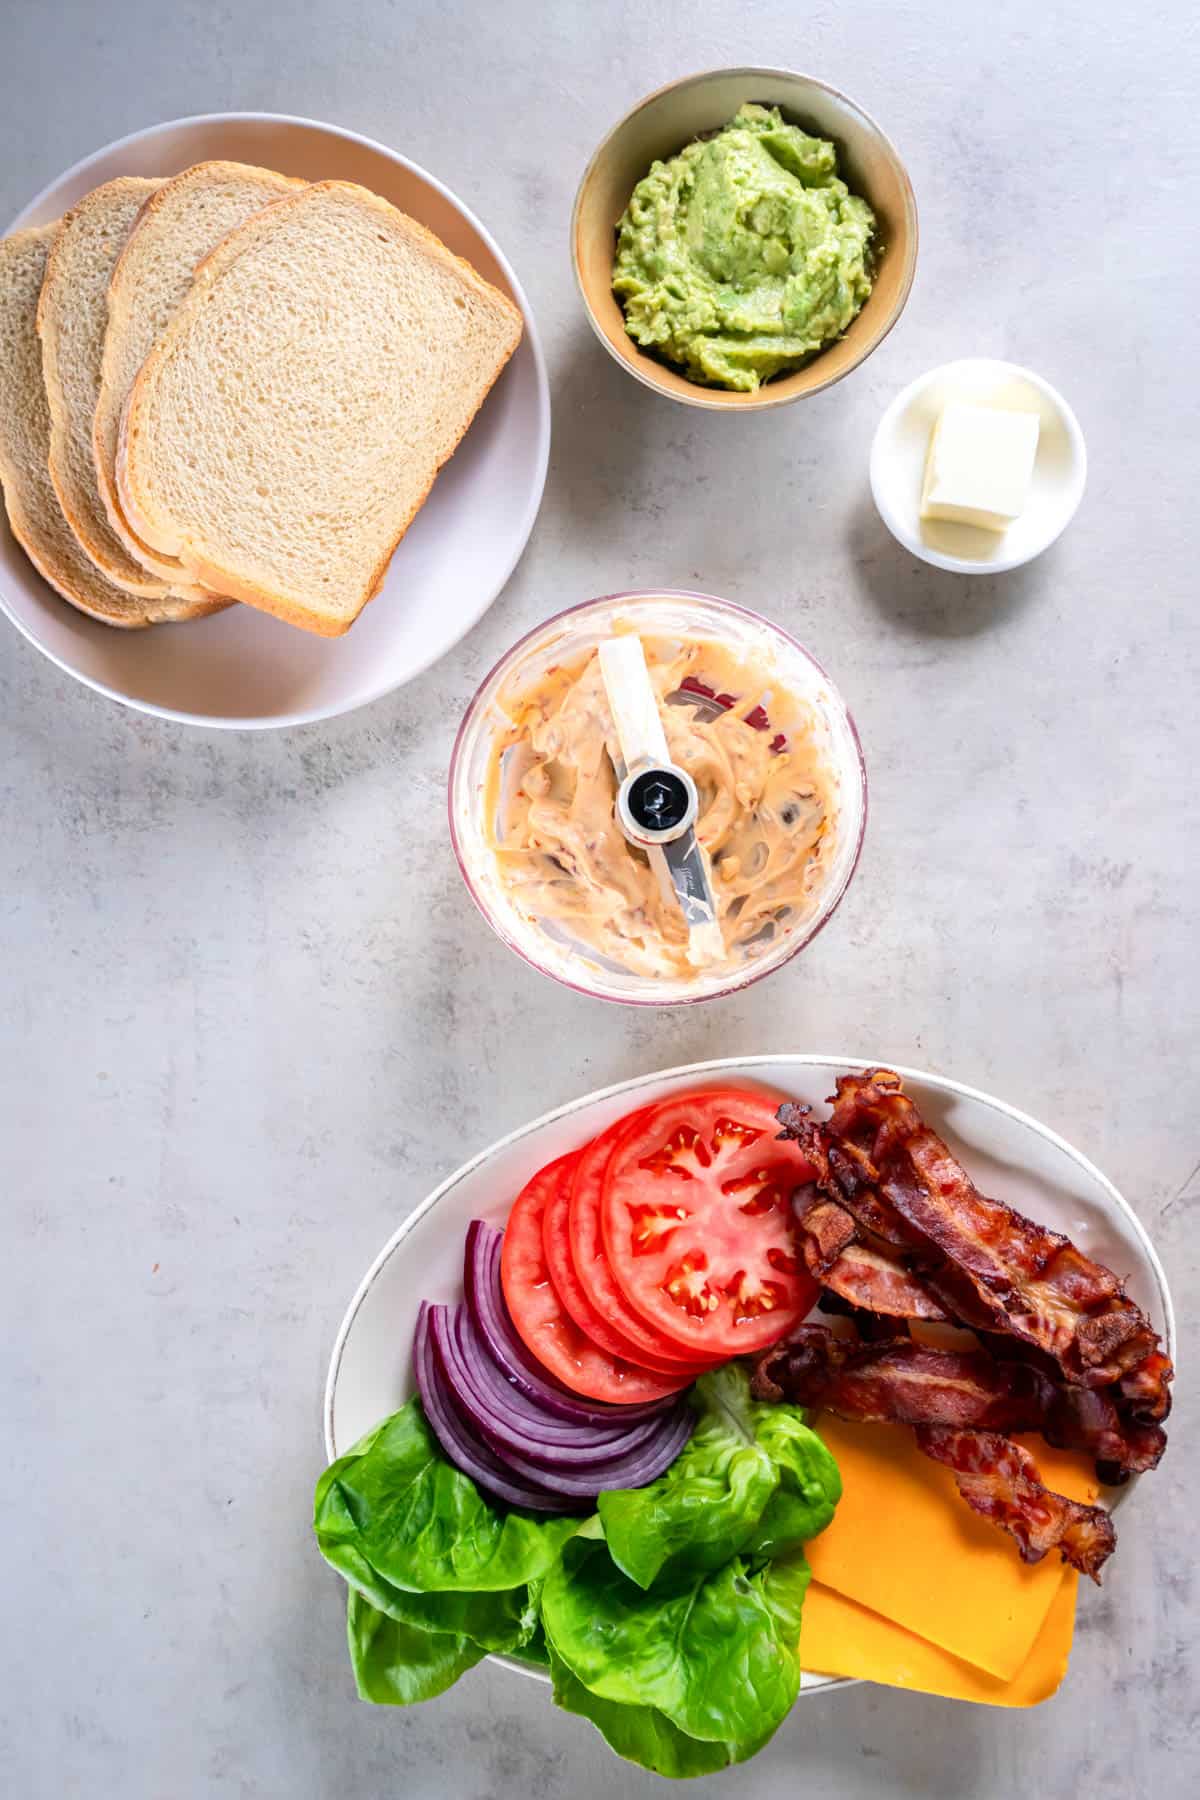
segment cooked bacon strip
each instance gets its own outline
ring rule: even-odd
[[[833,1140],[827,1149],[827,1163],[838,1195],[862,1227],[890,1245],[902,1249],[911,1249],[922,1241],[905,1222],[894,1206],[882,1196],[875,1179],[875,1171],[863,1151],[849,1142]]]
[[[1166,1417],[1170,1409],[1169,1384],[1173,1378],[1173,1363],[1163,1350],[1156,1349],[1134,1368],[1123,1375],[1117,1386],[1132,1419],[1156,1421]]]
[[[835,1096],[830,1099],[831,1111],[828,1123],[830,1131],[840,1138],[854,1139],[861,1127],[864,1106],[884,1106],[889,1097],[903,1093],[902,1079],[894,1071],[880,1067],[868,1070],[860,1075],[848,1075],[837,1080]],[[873,1142],[874,1133],[870,1132],[864,1142]]]
[[[936,1296],[949,1316],[964,1326],[982,1335],[990,1332],[1003,1333],[1006,1327],[1003,1317],[994,1305],[981,1300],[973,1284],[949,1263],[939,1260],[932,1265],[922,1267],[922,1279],[929,1291]]]
[[[830,1129],[811,1120],[808,1105],[783,1103],[776,1115],[783,1128],[781,1135],[799,1143],[816,1171],[815,1188],[829,1197],[846,1242],[850,1241],[843,1215],[849,1214],[854,1223],[884,1244],[928,1265],[920,1270],[924,1291],[938,1300],[943,1315],[981,1332],[1004,1324],[994,1304],[982,1302],[971,1283],[942,1259],[935,1247],[908,1226],[890,1203],[883,1200],[873,1185],[879,1177],[865,1150],[848,1139],[835,1139]],[[892,1092],[882,1080],[886,1074],[898,1088],[898,1079],[885,1071],[874,1071],[881,1084],[862,1088],[868,1078],[843,1078],[838,1084],[840,1093],[846,1082],[857,1081],[855,1092]],[[824,1253],[831,1266],[832,1248]]]
[[[1000,1365],[981,1351],[948,1351],[921,1345],[908,1338],[891,1338],[867,1344],[836,1336],[828,1327],[802,1324],[784,1344],[760,1358],[753,1380],[756,1395],[828,1410],[845,1419],[863,1422],[931,1423],[1008,1430],[1037,1429],[1039,1411],[1035,1392],[1038,1376],[1022,1364]]]
[[[920,1345],[905,1337],[864,1344],[837,1336],[825,1326],[801,1325],[786,1343],[760,1358],[753,1380],[757,1395],[830,1410],[842,1418],[863,1422],[938,1423],[1006,1429],[1026,1429],[1032,1404],[1029,1396],[1035,1376],[1020,1364],[998,1365],[983,1352],[948,1352]]]
[[[801,1245],[808,1269],[823,1286],[858,1310],[889,1317],[944,1320],[947,1314],[919,1280],[890,1257],[856,1240],[856,1226],[848,1213],[830,1202],[820,1202],[804,1214],[799,1222]]]
[[[935,1256],[925,1280],[951,1312],[968,1324],[1006,1331],[1049,1354],[1067,1381],[1093,1389],[1119,1384],[1129,1418],[1151,1424],[1167,1417],[1172,1368],[1147,1318],[1126,1295],[1113,1272],[1084,1255],[1068,1238],[1041,1226],[979,1192],[942,1140],[926,1127],[892,1071],[876,1070],[839,1079],[830,1120],[824,1128],[813,1127],[823,1141],[824,1157],[812,1154],[823,1191],[836,1193],[852,1214],[866,1190],[902,1221],[914,1240]],[[853,1165],[852,1192],[840,1192],[845,1170],[835,1154],[840,1139]]]
[[[1053,1401],[1048,1405],[1041,1429],[1043,1437],[1054,1447],[1086,1450],[1095,1456],[1097,1477],[1106,1485],[1121,1485],[1130,1475],[1155,1469],[1168,1443],[1162,1425],[1126,1420],[1107,1393],[1066,1384],[1053,1387]]]
[[[824,1285],[852,1306],[865,1312],[890,1318],[944,1321],[947,1314],[919,1279],[883,1253],[859,1242],[852,1243],[830,1264],[823,1268],[815,1266],[817,1259],[809,1254],[814,1241],[804,1234],[802,1241],[806,1262],[811,1271]]]
[[[1048,1441],[1058,1447],[1089,1449],[1095,1456],[1098,1478],[1107,1485],[1120,1485],[1132,1474],[1155,1468],[1167,1445],[1166,1435],[1160,1423],[1139,1417],[1120,1384],[1106,1390],[1061,1382],[1057,1365],[1048,1354],[1017,1338],[984,1330],[979,1335],[983,1345],[999,1362],[1025,1362],[1050,1382],[1056,1396],[1054,1416],[1041,1430]]]
[[[1115,1547],[1116,1539],[1111,1519],[1105,1509],[1080,1503],[1045,1488],[1034,1458],[1024,1448],[996,1431],[963,1429],[939,1425],[919,1425],[915,1439],[924,1453],[952,1469],[960,1494],[975,1511],[1013,1536],[1025,1563],[1039,1562],[1049,1550],[1057,1548],[1066,1562],[1099,1583],[1099,1571]]]
[[[901,1336],[864,1343],[837,1337],[827,1326],[801,1325],[786,1342],[760,1357],[752,1382],[759,1397],[824,1408],[847,1420],[961,1427],[1007,1432],[1038,1431],[1055,1447],[1084,1450],[1096,1457],[1101,1477],[1119,1479],[1155,1466],[1166,1443],[1159,1426],[1126,1426],[1107,1395],[1054,1383],[1040,1368],[1021,1360],[997,1361],[984,1350],[960,1351],[921,1345]]]
[[[857,1238],[858,1228],[853,1218],[845,1209],[833,1202],[819,1200],[802,1210],[797,1205],[798,1221],[805,1258],[811,1273],[824,1282],[826,1272],[835,1265],[844,1252]]]
[[[833,1201],[817,1199],[815,1185],[795,1199],[801,1245],[808,1270],[825,1287],[860,1312],[890,1317],[945,1320],[946,1312],[919,1279],[889,1254],[858,1241],[859,1226],[848,1211]]]
[[[810,1107],[795,1103],[783,1103],[776,1114],[784,1137],[798,1142],[815,1169],[817,1185],[826,1196],[846,1209],[860,1226],[885,1243],[901,1248],[912,1248],[918,1241],[896,1211],[882,1200],[874,1188],[876,1173],[861,1149],[847,1140],[839,1140],[809,1117]]]

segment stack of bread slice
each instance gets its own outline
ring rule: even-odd
[[[521,337],[522,317],[512,302],[420,225],[368,190],[342,181],[307,183],[243,164],[209,161],[167,180],[123,176],[94,189],[60,221],[0,239],[0,477],[11,529],[45,579],[75,607],[113,626],[136,627],[195,618],[241,601],[323,636],[344,633],[381,585],[393,552]]]

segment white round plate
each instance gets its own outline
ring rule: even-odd
[[[502,1227],[515,1194],[538,1167],[584,1144],[626,1112],[677,1091],[718,1082],[765,1086],[816,1106],[820,1117],[838,1075],[874,1066],[858,1058],[784,1055],[721,1059],[680,1067],[611,1086],[541,1116],[468,1161],[409,1213],[369,1268],[343,1319],[333,1349],[324,1398],[324,1446],[331,1461],[412,1396],[410,1348],[421,1299],[451,1303],[459,1298],[466,1227],[476,1216]],[[960,1155],[979,1188],[1070,1237],[1087,1253],[1117,1271],[1175,1355],[1174,1315],[1165,1276],[1148,1236],[1131,1207],[1099,1170],[1061,1137],[1023,1113],[988,1095],[945,1078],[888,1064],[899,1072],[926,1120]],[[802,1693],[847,1683],[840,1679],[804,1674]],[[525,1674],[538,1673],[518,1660],[500,1657],[506,1666]],[[1131,1492],[1137,1478],[1115,1495],[1118,1502]]]
[[[877,509],[894,538],[913,554],[936,567],[959,574],[996,574],[1010,571],[1040,555],[1062,533],[1078,508],[1086,483],[1087,463],[1084,437],[1074,413],[1062,395],[1038,374],[1014,364],[991,359],[966,359],[937,367],[910,384],[890,403],[876,431],[870,457],[870,484]],[[1040,433],[1029,497],[1023,512],[1001,533],[958,523],[922,520],[920,510],[924,471],[930,438],[942,408],[950,398],[1039,414]]]
[[[550,447],[550,404],[545,364],[533,316],[512,268],[482,224],[434,177],[383,145],[327,123],[268,114],[212,114],[160,124],[129,136],[90,156],[53,182],[13,220],[10,230],[55,219],[96,185],[120,175],[171,176],[199,161],[230,158],[306,179],[343,178],[371,188],[425,225],[518,303],[525,317],[524,338],[395,554],[382,589],[345,637],[326,641],[243,605],[199,621],[132,632],[107,627],[77,612],[41,581],[2,523],[0,527],[0,605],[22,633],[64,671],[117,700],[143,711],[193,724],[239,729],[286,727],[345,713],[399,687],[444,655],[475,624],[504,586],[528,540],[541,501]]]

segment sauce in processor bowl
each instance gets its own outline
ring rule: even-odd
[[[456,849],[472,894],[501,937],[544,971],[603,998],[662,1002],[714,997],[768,972],[802,947],[834,908],[854,869],[865,815],[865,777],[853,723],[828,679],[802,648],[766,620],[708,596],[662,593],[616,596],[560,614],[518,644],[484,682],[463,723],[451,768],[451,824]],[[678,900],[654,857],[629,839],[617,817],[617,795],[625,773],[598,649],[602,642],[630,633],[640,640],[671,763],[691,779],[696,791],[695,837],[709,877],[719,934],[700,957]]]

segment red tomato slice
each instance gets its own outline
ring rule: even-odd
[[[796,1238],[792,1198],[797,1187],[813,1178],[814,1170],[795,1144],[778,1139],[777,1098],[751,1091],[718,1089],[678,1095],[630,1121],[612,1149],[604,1174],[600,1211],[607,1259],[622,1294],[639,1315],[679,1348],[718,1357],[757,1352],[781,1338],[810,1310],[819,1289],[807,1271]]]
[[[677,1343],[652,1327],[628,1301],[609,1266],[602,1237],[600,1207],[604,1173],[611,1151],[629,1126],[637,1124],[644,1113],[627,1116],[598,1137],[580,1153],[571,1179],[567,1230],[556,1229],[548,1238],[551,1272],[556,1284],[561,1281],[560,1298],[579,1326],[600,1344],[658,1371],[680,1370],[693,1375],[713,1366],[719,1358],[682,1352]],[[562,1218],[559,1201],[554,1220],[557,1228]],[[563,1248],[569,1251],[564,1268]]]
[[[673,1346],[659,1343],[658,1335],[647,1329],[639,1318],[633,1314],[633,1326],[637,1341],[627,1337],[591,1305],[576,1273],[572,1256],[569,1221],[572,1183],[570,1178],[560,1184],[545,1206],[542,1225],[543,1247],[550,1277],[565,1313],[575,1326],[602,1350],[617,1360],[630,1362],[665,1376],[689,1376],[698,1369],[695,1361],[680,1354]],[[646,1343],[654,1344],[652,1349],[643,1348]]]
[[[542,1222],[546,1204],[561,1184],[568,1187],[578,1152],[548,1165],[536,1174],[517,1197],[510,1214],[502,1245],[501,1276],[505,1299],[516,1330],[535,1358],[570,1390],[595,1400],[631,1403],[655,1400],[687,1386],[688,1375],[663,1376],[608,1355],[579,1330],[561,1307],[547,1268],[542,1243]]]

